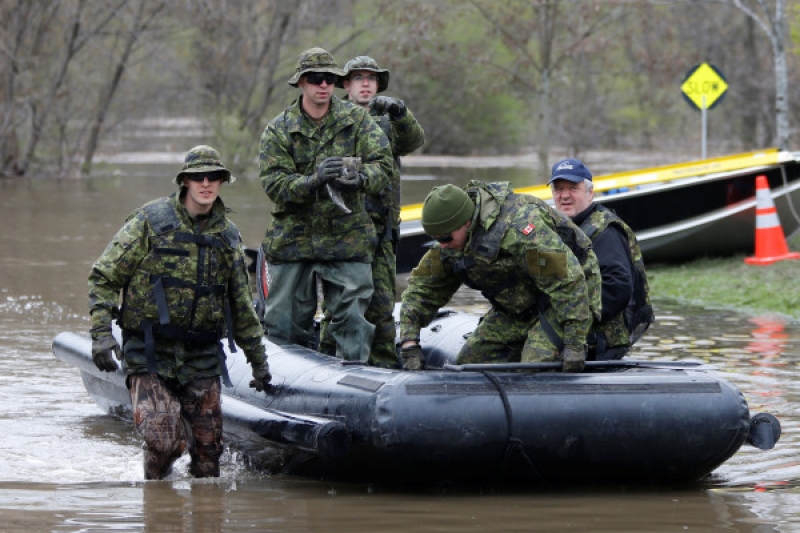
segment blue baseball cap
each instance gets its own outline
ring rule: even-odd
[[[569,158],[560,161],[553,165],[550,179],[547,185],[558,179],[564,179],[576,183],[582,182],[584,179],[592,180],[592,175],[586,166],[580,160],[573,158]]]

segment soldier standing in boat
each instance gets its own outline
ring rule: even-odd
[[[376,228],[378,242],[371,265],[374,292],[365,316],[375,329],[369,361],[371,365],[392,368],[398,367],[395,320],[393,314],[396,297],[396,252],[399,239],[401,170],[400,157],[415,151],[424,144],[424,130],[403,101],[393,97],[376,95],[387,90],[391,73],[386,69],[380,68],[377,62],[369,56],[358,56],[345,63],[345,76],[338,84],[347,91],[345,99],[369,110],[388,138],[391,146],[394,166],[391,175],[392,188],[377,194],[366,194],[366,208]],[[326,316],[322,323],[320,342],[320,352],[333,352],[333,340],[327,332],[330,317]]]
[[[589,239],[567,218],[534,196],[514,194],[508,183],[486,183],[471,181],[465,190],[450,184],[434,188],[425,200],[421,211],[424,231],[440,244],[426,253],[410,275],[407,289],[403,292],[400,319],[400,351],[407,369],[419,369],[425,362],[419,343],[421,328],[428,324],[462,284],[482,292],[492,306],[458,353],[458,363],[482,363],[563,361],[564,372],[582,372],[586,356],[586,336],[600,309],[600,273]]]
[[[154,200],[135,210],[92,266],[89,278],[89,299],[93,361],[100,370],[111,372],[119,368],[111,353],[123,362],[131,397],[135,426],[145,440],[144,467],[146,479],[160,479],[168,474],[174,461],[188,448],[191,457],[190,472],[195,477],[219,477],[219,461],[223,450],[220,376],[230,386],[221,339],[226,338],[231,351],[235,351],[234,339],[252,367],[251,387],[264,391],[271,378],[262,339],[263,331],[254,307],[239,231],[227,217],[227,210],[219,196],[222,181],[235,181],[214,148],[200,144],[187,153],[183,167],[174,180],[181,189],[170,196]],[[122,330],[122,350],[111,332],[114,317]]]
[[[365,195],[393,194],[390,178],[393,168],[392,156],[387,137],[366,109],[338,99],[333,94],[334,86],[344,74],[330,53],[320,48],[312,48],[300,54],[295,73],[288,83],[301,89],[301,96],[266,126],[260,141],[260,178],[262,186],[274,205],[271,220],[262,244],[267,263],[268,294],[265,302],[263,320],[267,337],[274,343],[314,346],[314,316],[317,310],[317,278],[321,281],[324,306],[332,318],[327,329],[334,341],[326,352],[348,360],[368,361],[375,327],[364,316],[373,294],[371,264],[377,242],[375,227],[365,207]],[[346,157],[361,158],[361,170],[349,171],[344,161]]]
[[[633,230],[615,213],[594,201],[594,190],[592,174],[582,161],[571,157],[553,164],[549,185],[552,191],[555,207],[570,218],[590,239],[599,264],[602,280],[602,311],[600,319],[593,324],[587,340],[589,360],[621,359],[655,319],[650,305],[648,284],[641,251]]]

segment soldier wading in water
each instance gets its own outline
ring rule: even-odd
[[[219,195],[222,181],[234,182],[215,149],[203,145],[190,149],[175,180],[181,189],[168,197],[156,199],[135,210],[93,265],[88,279],[93,362],[101,370],[110,372],[119,369],[112,352],[122,361],[131,396],[135,426],[145,441],[144,465],[145,479],[162,479],[188,446],[191,457],[190,473],[196,477],[217,477],[222,449],[221,377],[229,384],[221,340],[226,337],[232,352],[235,341],[244,351],[253,371],[250,386],[262,392],[271,379],[262,338],[263,330],[254,309],[239,231],[226,216],[227,211]],[[111,321],[115,317],[122,330],[123,352],[112,334]]]

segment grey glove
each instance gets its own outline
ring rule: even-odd
[[[423,366],[423,354],[421,348],[418,344],[414,344],[414,345],[399,349],[402,360],[404,370],[421,370]]]
[[[308,178],[312,188],[319,188],[325,185],[341,175],[344,167],[342,157],[328,157],[320,163],[315,173]]]
[[[117,359],[121,360],[121,352],[119,344],[113,336],[110,335],[92,339],[92,359],[97,368],[102,371],[109,372],[118,370],[118,366],[111,354],[113,352]]]
[[[585,364],[587,350],[585,345],[565,345],[562,350],[561,354],[563,361],[562,368],[562,372],[573,373],[580,373],[583,371]]]
[[[262,392],[268,387],[272,377],[269,368],[268,362],[265,359],[263,363],[251,363],[253,379],[249,382],[249,387],[253,388],[257,391]]]
[[[377,96],[370,101],[369,105],[372,110],[379,115],[382,115],[387,112],[391,120],[396,120],[403,118],[406,114],[406,108],[403,101],[389,96]]]
[[[341,175],[330,182],[332,187],[342,192],[351,192],[356,191],[362,188],[366,179],[364,175],[358,172],[352,171],[345,171]]]

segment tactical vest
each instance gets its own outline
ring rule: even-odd
[[[465,285],[481,292],[494,307],[503,312],[515,315],[525,320],[545,311],[549,305],[549,298],[537,289],[529,277],[520,275],[517,260],[501,248],[502,240],[509,228],[514,212],[526,204],[538,204],[539,200],[528,195],[510,193],[506,198],[495,221],[487,231],[478,225],[473,231],[468,254],[458,258],[442,253],[442,260],[449,263]],[[592,242],[564,217],[560,217],[546,205],[542,206],[548,214],[554,214],[555,230],[586,270],[592,273],[589,252]],[[593,316],[599,316],[600,305],[598,284],[587,283],[590,308]]]
[[[629,226],[618,216],[612,211],[603,206],[598,204],[595,210],[581,225],[582,231],[592,240],[611,225],[620,229],[626,237],[631,261],[633,276],[633,291],[630,299],[625,309],[617,315],[603,324],[597,324],[592,330],[603,331],[606,335],[609,346],[631,345],[638,341],[655,318],[649,295],[649,287],[642,255],[636,236]]]
[[[196,234],[184,228],[170,198],[161,198],[145,205],[142,210],[155,235],[150,238],[149,251],[139,265],[124,291],[119,323],[124,330],[144,334],[149,367],[154,364],[152,357],[154,347],[146,346],[158,338],[180,340],[190,345],[205,346],[217,342],[227,334],[230,345],[233,351],[231,314],[226,284],[233,271],[234,253],[240,239],[238,229],[229,222],[219,234]]]

